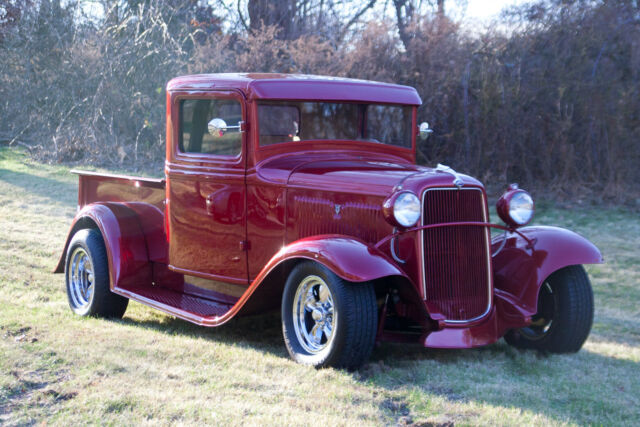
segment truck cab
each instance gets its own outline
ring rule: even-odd
[[[79,207],[56,272],[65,272],[69,305],[79,315],[123,316],[129,298],[202,326],[219,326],[233,317],[280,308],[285,344],[290,355],[299,362],[317,366],[358,367],[367,360],[376,341],[398,341],[432,347],[464,348],[490,344],[504,336],[512,345],[549,351],[577,351],[589,334],[593,313],[591,288],[582,264],[603,262],[599,251],[587,240],[570,231],[553,227],[526,227],[535,210],[530,195],[513,184],[498,201],[498,212],[505,225],[490,223],[486,191],[481,182],[441,164],[434,168],[416,165],[416,145],[432,131],[426,123],[417,125],[417,109],[422,101],[413,87],[333,77],[252,73],[195,75],[175,78],[167,84],[167,141],[164,180],[79,172]],[[505,232],[491,240],[490,228]],[[574,313],[576,299],[582,308]]]

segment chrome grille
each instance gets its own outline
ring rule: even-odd
[[[423,264],[423,288],[425,300],[442,313],[449,322],[456,323],[468,322],[481,317],[491,308],[491,288],[489,240],[489,233],[486,227],[457,225],[422,230]],[[458,222],[487,222],[483,192],[478,188],[434,188],[426,190],[423,194],[423,225]]]

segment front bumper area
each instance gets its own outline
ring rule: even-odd
[[[495,257],[505,246],[492,247],[491,268],[493,276],[492,282],[499,285],[491,289],[491,305],[485,316],[468,322],[460,322],[454,323],[447,321],[442,314],[430,311],[426,300],[420,302],[425,305],[428,318],[428,327],[423,327],[422,332],[417,334],[415,329],[410,333],[406,331],[388,330],[381,327],[378,336],[378,341],[409,342],[418,343],[424,347],[441,348],[468,348],[482,346],[494,343],[502,337],[508,330],[520,328],[528,325],[531,321],[531,311],[522,306],[517,297],[500,289],[501,280],[495,274],[501,268],[495,268]],[[378,249],[402,234],[417,232],[422,230],[443,227],[470,226],[501,229],[521,242],[522,249],[530,253],[534,251],[536,239],[525,235],[518,230],[496,224],[485,222],[470,222],[466,221],[425,225],[399,231],[381,240],[374,246]],[[412,283],[416,290],[421,288],[420,283]]]

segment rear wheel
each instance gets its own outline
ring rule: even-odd
[[[291,272],[286,283],[282,303],[282,322],[284,339],[288,351],[292,358],[298,362],[319,367],[331,367],[354,369],[363,364],[370,355],[374,344],[377,322],[377,309],[375,292],[371,283],[351,283],[343,280],[320,264],[309,261],[304,261],[297,265]]]
[[[77,232],[73,237],[68,248],[65,267],[65,273],[67,294],[70,307],[76,314],[83,316],[95,315],[96,316],[121,318],[125,313],[128,303],[128,299],[111,292],[107,257],[104,243],[101,233],[96,229],[85,229]]]
[[[508,332],[505,336],[506,342],[515,347],[557,353],[567,353],[579,351],[589,335],[592,324],[594,307],[593,302],[593,293],[589,279],[583,267],[578,265],[566,267],[553,273],[543,284],[540,290],[538,298],[538,311],[532,318],[532,322],[529,326]]]

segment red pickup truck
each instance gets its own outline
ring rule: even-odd
[[[503,337],[514,346],[553,352],[578,352],[590,332],[593,316],[593,293],[582,264],[603,262],[599,250],[584,238],[568,230],[552,227],[524,227],[533,218],[534,204],[529,194],[512,184],[496,205],[504,225],[490,223],[485,188],[478,180],[442,165],[432,168],[416,165],[416,138],[426,139],[431,131],[427,123],[417,124],[417,108],[422,102],[414,88],[391,84],[327,77],[275,74],[215,74],[178,77],[167,84],[165,180],[80,172],[78,208],[56,271],[64,272],[70,308],[79,315],[123,317],[129,298],[202,326],[218,326],[237,315],[256,313],[280,307],[285,345],[294,360],[311,365],[356,368],[367,360],[376,341],[415,343],[428,347],[465,348],[490,344]],[[505,231],[491,239],[490,227]]]

